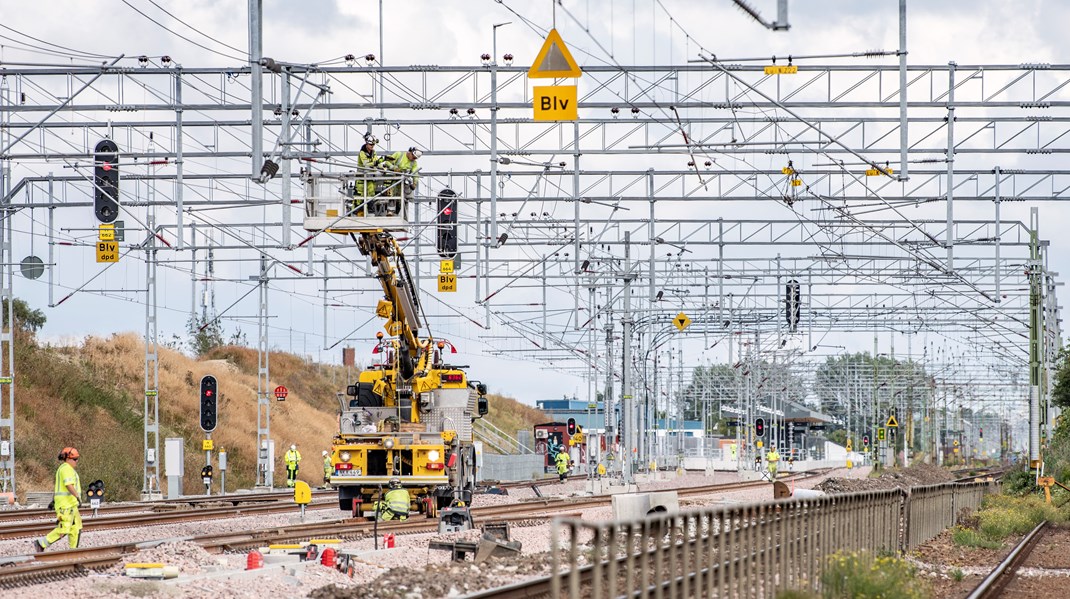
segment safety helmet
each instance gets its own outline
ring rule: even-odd
[[[292,450],[296,450],[296,446],[295,444],[291,444],[290,449]]]
[[[61,451],[58,457],[59,461],[64,461],[68,459],[76,459],[80,457],[80,455],[77,449],[72,447],[64,447]]]
[[[423,152],[417,148],[415,147],[410,147],[408,151],[413,154],[414,158],[418,159],[422,156]]]
[[[395,477],[396,478],[391,478],[388,483],[389,488],[394,489],[400,488],[401,484],[400,480],[399,479]]]
[[[322,453],[323,456],[327,456],[328,455],[328,451],[324,450]]]
[[[374,145],[378,143],[378,139],[371,133],[367,133],[364,137],[365,143]]]

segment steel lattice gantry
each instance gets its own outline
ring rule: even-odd
[[[434,203],[419,203],[407,245],[432,312],[434,329],[449,336],[481,340],[492,353],[544,361],[594,377],[634,369],[649,380],[650,354],[666,341],[706,349],[724,339],[762,334],[770,352],[794,350],[797,361],[828,335],[935,332],[965,346],[979,346],[985,362],[1021,365],[1028,359],[1030,273],[1043,272],[1047,360],[1059,343],[1053,272],[1030,254],[1032,226],[1022,204],[1070,200],[1070,174],[1052,155],[1070,151],[1070,65],[940,65],[908,67],[907,112],[901,115],[897,66],[800,65],[797,76],[766,76],[760,67],[709,63],[587,68],[580,82],[580,121],[544,124],[531,120],[531,86],[522,67],[488,64],[471,67],[350,65],[345,67],[287,66],[264,73],[263,130],[255,132],[266,155],[254,158],[249,67],[193,68],[146,59],[101,66],[5,68],[0,96],[3,210],[16,248],[5,269],[27,252],[30,236],[48,236],[47,293],[52,306],[77,293],[124,294],[97,284],[92,255],[92,146],[106,135],[121,147],[127,257],[148,263],[146,289],[155,284],[153,272],[198,282],[198,262],[210,251],[217,268],[210,284],[246,292],[250,285],[302,290],[327,306],[344,306],[358,330],[376,297],[366,266],[345,239],[301,231],[300,171],[349,169],[364,133],[372,130],[389,149],[424,148],[421,190],[430,199],[445,186],[460,192],[460,293],[447,298],[432,292],[437,265]],[[632,326],[630,340],[609,334],[609,343],[639,343],[632,365],[607,364],[605,327],[626,318]],[[784,284],[791,279],[805,288],[801,324],[789,331],[783,317]],[[284,164],[280,176],[263,186],[250,179],[265,157]],[[909,164],[899,164],[900,125],[908,125]],[[694,324],[683,334],[670,325],[677,312],[689,313]],[[347,336],[327,329],[325,315],[321,346],[332,347]],[[155,344],[155,310],[148,312],[147,343]],[[624,312],[624,281],[636,298]],[[865,176],[876,166],[893,175]]]

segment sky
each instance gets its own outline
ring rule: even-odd
[[[475,65],[483,52],[490,52],[492,24],[512,21],[498,31],[498,53],[513,53],[518,63],[532,60],[543,40],[521,18],[542,29],[556,25],[582,66],[614,61],[624,64],[679,63],[696,58],[700,46],[721,57],[781,56],[895,49],[898,44],[898,2],[790,1],[790,32],[767,31],[727,0],[669,0],[565,1],[555,10],[551,1],[439,0],[383,3],[383,37],[380,41],[378,3],[372,2],[265,0],[264,5],[264,55],[295,63],[324,62],[349,54],[377,54],[387,64]],[[246,40],[246,3],[239,0],[156,2],[149,0],[92,0],[28,3],[0,0],[0,25],[75,49],[107,55],[168,55],[184,65],[238,66]],[[1070,63],[1060,15],[1067,14],[1070,0],[1032,2],[928,0],[908,3],[908,47],[910,64]],[[534,364],[483,355],[476,335],[463,336],[458,359],[472,366],[472,376],[486,381],[493,390],[528,401],[587,393],[587,381]],[[42,334],[45,340],[70,343],[88,335],[143,330],[143,312],[134,296],[124,303],[112,298],[78,296],[70,302],[45,311],[49,321]],[[295,296],[277,292],[270,301],[277,314],[272,335],[273,346],[333,362],[340,361],[340,350],[320,348],[318,310]],[[190,300],[188,279],[166,276],[161,283],[161,337],[183,333]],[[23,51],[11,38],[27,41],[6,28],[0,31],[0,62],[40,61],[41,55]],[[1049,237],[1069,223],[1065,210],[1055,203],[1043,205],[1043,236]],[[17,280],[15,293],[40,306],[48,303],[42,284]],[[1070,272],[1067,241],[1056,237],[1051,255],[1057,271]],[[752,0],[752,4],[770,21],[775,15],[776,0]],[[1027,220],[1027,206],[1007,207],[1004,218]],[[88,280],[93,270],[67,268],[68,281]],[[139,271],[132,270],[115,285],[138,286]],[[16,259],[41,250],[16,244]],[[964,207],[960,215],[980,214],[981,207]],[[349,321],[328,322],[329,326],[348,329]],[[226,306],[230,297],[220,291],[219,303]],[[251,341],[256,327],[242,326]],[[242,325],[230,320],[228,328]]]

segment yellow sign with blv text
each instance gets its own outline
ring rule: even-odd
[[[440,274],[438,277],[438,292],[457,292],[456,275],[451,273],[446,274]]]
[[[101,241],[96,244],[96,262],[102,263],[119,262],[119,246],[118,242],[112,241]]]
[[[533,97],[534,121],[573,121],[578,119],[577,88],[574,84],[570,86],[539,86],[533,87]]]

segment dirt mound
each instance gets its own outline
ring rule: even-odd
[[[954,478],[950,471],[934,465],[920,464],[903,469],[886,470],[878,477],[862,479],[830,478],[818,484],[815,488],[830,494],[845,493],[863,491],[913,487],[951,482]]]

